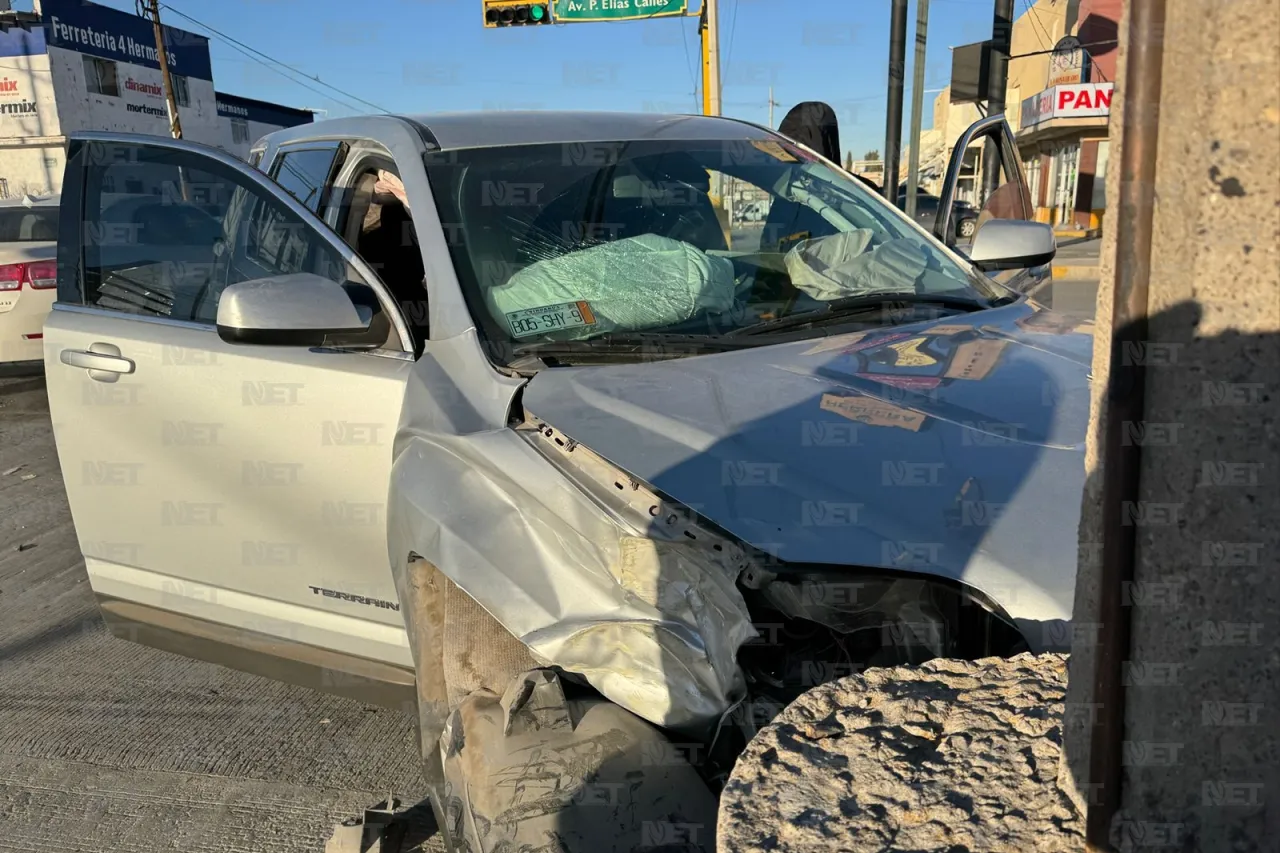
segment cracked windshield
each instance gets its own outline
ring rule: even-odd
[[[762,136],[758,139],[596,143],[572,152],[564,145],[518,146],[458,152],[447,164],[428,167],[442,220],[459,223],[451,249],[471,303],[491,339],[524,343],[608,339],[628,333],[716,337],[766,330],[783,318],[821,318],[858,297],[858,316],[868,322],[910,321],[910,311],[888,316],[883,309],[897,300],[962,310],[981,309],[1004,291],[967,269],[865,187],[796,145]]]

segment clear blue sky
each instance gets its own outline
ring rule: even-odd
[[[164,0],[172,7],[272,57],[390,111],[422,112],[446,110],[571,108],[700,112],[694,91],[699,72],[696,18],[485,30],[479,0]],[[720,0],[723,113],[759,122],[767,122],[769,86],[774,87],[775,126],[792,106],[804,100],[824,100],[839,113],[842,145],[860,158],[866,150],[883,148],[890,0]],[[331,117],[373,110],[365,104],[342,105],[334,94],[321,95],[287,80],[215,37],[210,42],[218,90],[294,106],[328,110]],[[931,126],[932,100],[950,78],[950,47],[979,40],[991,34],[992,0],[931,0],[924,125]],[[909,121],[915,18],[915,0],[909,9],[907,89],[903,110]],[[167,24],[209,34],[173,12],[161,11]],[[133,0],[98,0],[108,5],[133,12]]]

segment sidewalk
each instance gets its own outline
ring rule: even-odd
[[[1068,229],[1055,229],[1055,234],[1061,243],[1065,241],[1079,241],[1097,239],[1101,237],[1101,229],[1080,230]]]
[[[1056,264],[1052,266],[1052,275],[1055,280],[1071,280],[1094,279],[1099,277],[1099,265],[1095,264]]]
[[[1058,231],[1056,235],[1058,239],[1058,249],[1052,265],[1052,275],[1055,280],[1068,280],[1095,279],[1099,277],[1099,260],[1101,241],[1099,237],[1073,237],[1065,236],[1073,232]]]

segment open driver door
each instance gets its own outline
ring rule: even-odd
[[[985,224],[993,219],[1035,221],[1035,210],[1012,132],[1003,115],[994,115],[979,120],[966,129],[955,145],[939,195],[938,212],[933,229],[935,237],[966,256]],[[1051,267],[1046,263],[1038,266],[988,273],[998,282],[1019,292],[1032,291],[1051,280]],[[956,203],[967,204],[977,211],[976,227],[972,231],[972,241],[961,237],[964,216]]]

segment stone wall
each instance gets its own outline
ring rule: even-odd
[[[1167,1],[1150,287],[1150,342],[1130,354],[1146,363],[1145,422],[1126,429],[1127,439],[1143,445],[1140,496],[1125,517],[1138,528],[1135,583],[1112,593],[1132,607],[1132,644],[1126,665],[1123,808],[1112,834],[1121,849],[1158,846],[1204,850],[1260,850],[1280,839],[1280,688],[1280,571],[1280,439],[1275,418],[1280,407],[1280,9],[1274,0]],[[1095,358],[1094,422],[1087,461],[1091,471],[1084,502],[1070,686],[1066,703],[1066,754],[1076,798],[1087,800],[1094,782],[1088,778],[1089,740],[1100,709],[1090,685],[1097,623],[1101,477],[1098,429],[1107,382],[1116,238],[1114,217],[1104,230]],[[1117,138],[1124,110],[1126,25],[1123,21],[1112,129]],[[1113,150],[1107,190],[1113,206],[1121,188],[1123,138]]]

